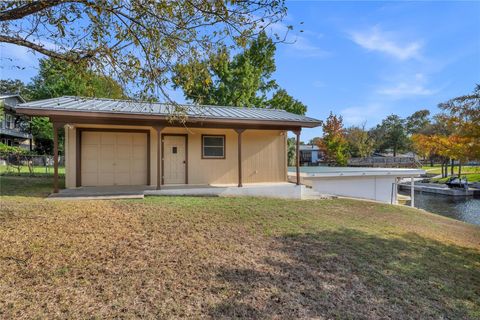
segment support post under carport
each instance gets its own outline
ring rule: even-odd
[[[300,149],[299,151],[300,144],[300,140],[301,128],[297,128],[299,129],[292,131],[295,133],[296,137],[296,184],[299,185],[300,185]]]
[[[414,193],[415,195],[414,190],[414,177],[411,177],[411,207],[414,207]]]
[[[164,126],[156,126],[155,128],[157,132],[157,184],[156,189],[159,190],[161,189],[162,177],[162,160],[163,155],[162,154],[162,148],[161,150],[162,143],[161,138],[162,140],[161,133],[164,128]]]
[[[235,129],[236,133],[237,131],[238,139],[238,144],[237,142],[238,148],[238,187],[243,187],[242,178],[242,133],[246,130],[244,129]]]
[[[54,183],[53,193],[58,193],[59,191],[59,181],[58,172],[59,158],[58,137],[58,129],[62,127],[64,125],[61,123],[53,122],[54,150]]]

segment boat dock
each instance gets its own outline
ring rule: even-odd
[[[414,188],[415,191],[419,191],[429,193],[439,194],[451,196],[471,196],[475,195],[480,194],[480,190],[472,188],[467,189],[454,188],[450,188],[444,184],[424,183],[415,183]],[[411,190],[411,184],[401,183],[399,185],[399,190]]]

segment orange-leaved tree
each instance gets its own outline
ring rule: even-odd
[[[349,155],[348,150],[348,143],[345,136],[345,129],[343,126],[343,120],[341,116],[336,116],[331,112],[326,121],[322,123],[323,135],[321,139],[316,140],[316,142],[323,154],[327,163],[333,165],[346,166],[347,164]]]
[[[446,112],[442,116],[443,119],[452,130],[449,141],[451,157],[459,161],[459,170],[458,175],[461,176],[461,164],[469,160],[476,160],[480,159],[480,85],[477,85],[473,93],[466,95],[454,98],[438,106]]]

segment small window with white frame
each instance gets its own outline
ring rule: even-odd
[[[225,135],[202,135],[202,159],[225,159]]]
[[[6,126],[5,124],[6,129],[13,129],[15,128],[14,117],[10,114],[6,114],[5,116],[5,120]]]

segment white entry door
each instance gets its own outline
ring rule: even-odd
[[[125,185],[146,185],[148,172],[147,161],[147,133],[121,132],[111,132],[83,131],[81,138],[81,186],[102,186]]]
[[[163,167],[163,174],[164,184],[186,184],[186,136],[165,135],[163,138],[163,160],[164,158]]]

